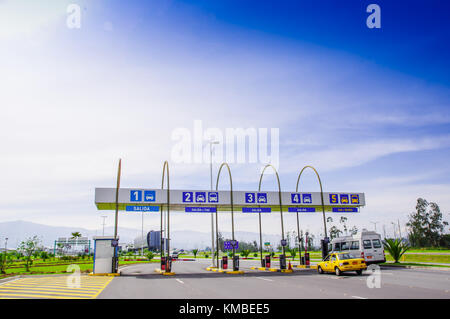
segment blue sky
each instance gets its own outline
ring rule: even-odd
[[[448,220],[450,184],[450,77],[448,5],[442,1],[190,1],[73,1],[0,1],[0,67],[2,71],[0,102],[5,122],[0,129],[2,149],[7,150],[0,163],[6,171],[1,186],[5,198],[0,204],[0,221],[20,219],[56,225],[70,224],[92,228],[100,227],[101,219],[93,204],[93,188],[114,185],[115,167],[120,156],[124,162],[123,186],[159,187],[162,162],[169,159],[174,142],[170,136],[177,127],[192,129],[195,120],[201,120],[205,128],[280,128],[280,174],[283,190],[294,189],[297,172],[308,163],[318,168],[327,191],[360,191],[366,193],[367,205],[359,215],[350,217],[350,224],[371,228],[369,221],[405,221],[419,195],[438,203]],[[172,187],[209,188],[209,164],[172,164]],[[234,164],[232,168],[237,189],[257,188],[259,165]],[[178,215],[174,220],[173,229],[196,229],[208,231],[208,222],[202,217]],[[70,29],[66,27],[67,5],[75,2],[81,6],[81,29]],[[366,6],[376,2],[381,8],[381,30],[366,27]],[[303,216],[304,227],[319,233],[322,221],[317,216]],[[140,228],[140,216],[123,215],[122,226]],[[241,230],[257,231],[252,217],[239,216]],[[267,220],[267,233],[278,233],[278,216]],[[311,173],[305,179],[305,189],[317,190],[317,185]],[[146,228],[157,228],[157,216],[147,216]],[[274,180],[268,177],[266,189],[275,189]]]

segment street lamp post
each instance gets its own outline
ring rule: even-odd
[[[212,256],[211,255],[212,261],[212,267],[216,267],[215,259],[213,253],[215,251],[214,242],[214,214],[215,213],[211,212],[211,234],[212,244],[211,248]],[[212,160],[213,152],[213,144],[219,144],[219,141],[211,140],[209,141],[208,141],[210,148],[210,186],[211,192],[213,189],[213,181],[212,170],[212,166],[213,158]]]
[[[396,230],[396,226],[394,222],[391,222],[391,223],[393,226],[394,234],[394,238],[397,238]]]
[[[374,224],[375,229],[375,233],[377,231],[376,224],[379,222],[370,222],[370,223]]]
[[[102,219],[103,217],[103,224],[102,222],[103,227],[102,236],[104,236],[105,224],[105,218],[106,220],[107,216],[101,216]]]

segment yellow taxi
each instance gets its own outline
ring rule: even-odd
[[[325,272],[333,272],[339,276],[344,272],[351,271],[356,271],[357,275],[361,275],[363,270],[367,269],[367,266],[363,258],[357,258],[350,254],[345,252],[340,253],[330,253],[322,262],[318,263],[317,268],[318,271],[321,275]]]

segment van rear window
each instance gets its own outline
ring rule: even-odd
[[[350,249],[353,250],[359,250],[359,242],[357,241],[353,241],[351,244],[351,245]]]
[[[341,250],[349,250],[349,246],[348,242],[342,242],[341,245]]]
[[[376,240],[372,240],[373,246],[375,248],[381,248],[381,243],[379,239],[374,239]]]
[[[334,251],[340,251],[341,250],[340,245],[340,243],[335,243],[334,246]]]
[[[372,247],[371,241],[369,240],[365,240],[364,239],[363,244],[364,249],[371,249]]]

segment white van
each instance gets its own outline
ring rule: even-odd
[[[340,252],[347,252],[351,254],[356,257],[364,258],[366,264],[382,263],[386,261],[385,255],[384,248],[382,243],[380,234],[373,231],[368,231],[364,228],[361,232],[353,236],[348,236],[340,237],[333,239],[329,245],[329,251]]]

